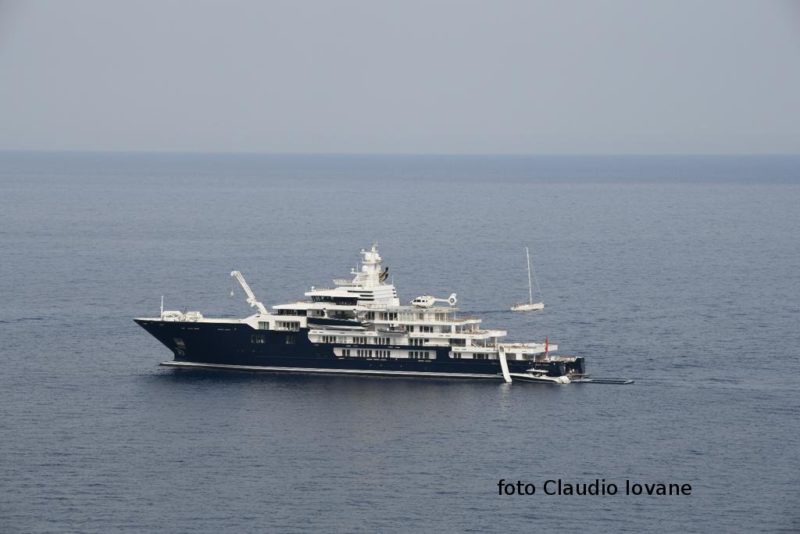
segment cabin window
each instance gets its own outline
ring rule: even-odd
[[[287,335],[285,339],[285,343],[288,345],[292,345],[296,343],[296,341],[295,336],[290,334],[291,335]]]
[[[251,343],[254,344],[265,344],[266,342],[266,336],[263,334],[255,334],[251,335]]]

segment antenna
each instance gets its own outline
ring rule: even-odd
[[[163,317],[164,311],[164,297],[162,294],[161,298],[160,313],[160,317]]]

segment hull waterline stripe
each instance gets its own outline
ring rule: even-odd
[[[503,379],[501,375],[469,373],[452,373],[430,372],[400,371],[374,370],[336,369],[292,367],[253,366],[243,365],[217,364],[177,361],[160,362],[160,366],[190,368],[210,368],[236,370],[303,373],[342,374],[385,376],[434,377],[439,378],[458,378]]]

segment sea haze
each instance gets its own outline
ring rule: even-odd
[[[794,531],[800,528],[800,399],[798,395],[800,312],[800,157],[560,157],[254,156],[1,153],[0,163],[0,352],[4,366],[0,378],[0,521],[3,532],[218,531],[483,531],[492,530],[683,531]],[[404,302],[422,294],[458,294],[460,309],[482,314],[486,326],[507,328],[511,339],[551,339],[563,353],[583,355],[595,376],[634,378],[636,384],[552,386],[512,383],[172,371],[157,367],[170,353],[131,319],[157,313],[162,294],[169,309],[201,310],[205,315],[244,316],[251,313],[240,292],[231,299],[229,271],[239,269],[267,305],[298,299],[311,285],[322,286],[354,267],[360,249],[377,242]],[[691,483],[692,496],[652,497],[497,496],[500,478],[541,484],[548,479]],[[535,314],[512,314],[507,308],[527,295],[524,247],[529,245],[547,309]]]

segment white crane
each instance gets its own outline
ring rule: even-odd
[[[247,302],[252,308],[257,308],[260,314],[264,315],[268,315],[269,313],[267,309],[256,297],[240,271],[231,271],[231,276],[237,280],[241,286],[247,297]]]

